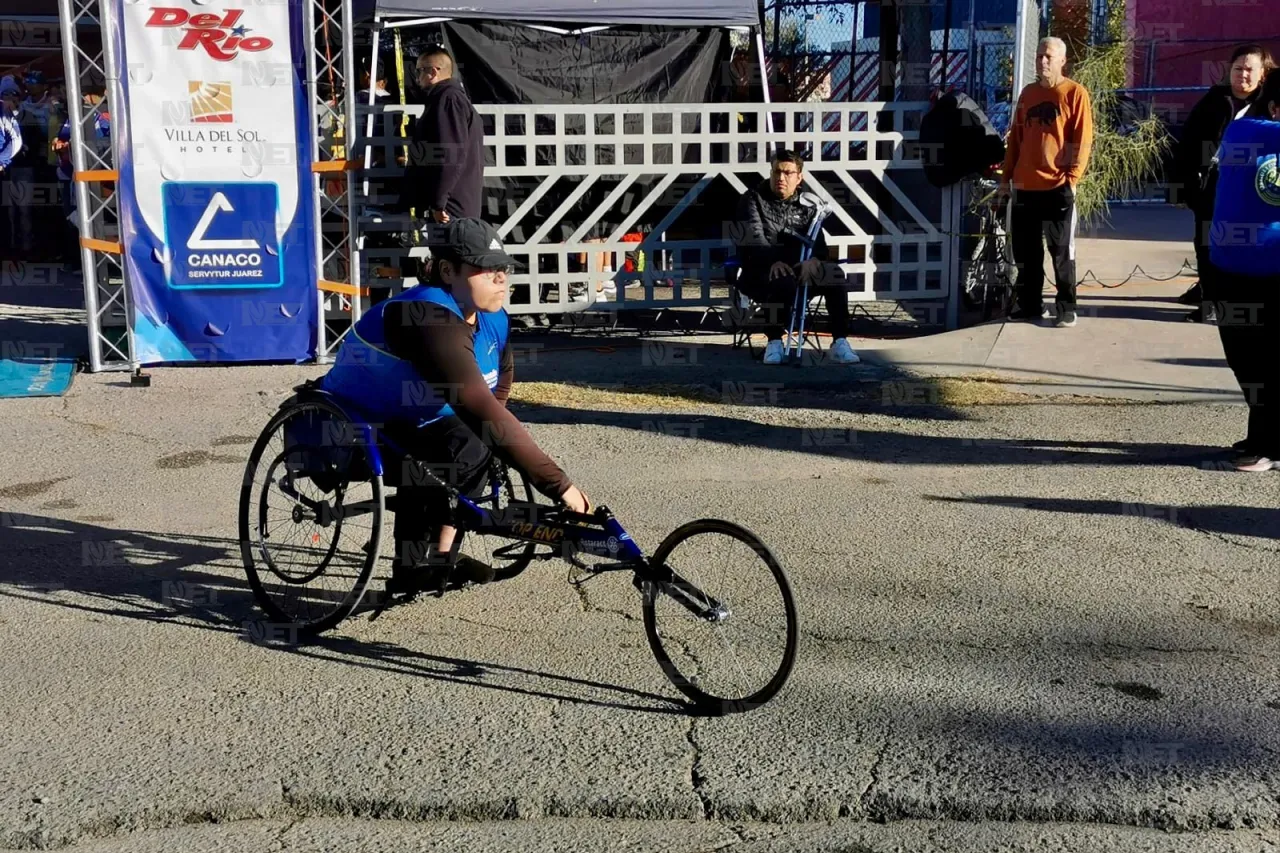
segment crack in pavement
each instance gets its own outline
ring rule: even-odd
[[[873,791],[880,783],[880,769],[892,742],[892,727],[886,729],[885,741],[878,753],[869,771],[870,779],[867,786],[859,797],[858,801],[863,819],[867,819],[885,822],[891,819],[890,815],[877,813],[872,804],[874,796]]]
[[[1219,541],[1242,549],[1267,553],[1280,553],[1280,548],[1268,547],[1262,543],[1254,544],[1238,541],[1225,534],[1209,530],[1188,523],[1180,526],[1187,530],[1210,537]]]
[[[713,816],[713,810],[710,800],[701,790],[706,779],[701,770],[701,749],[694,736],[696,729],[697,717],[689,719],[689,727],[686,733],[686,738],[692,750],[692,757],[689,774],[689,779],[693,792],[698,799],[701,805],[703,820],[710,820]]]
[[[524,630],[503,625],[492,624],[458,615],[446,615],[446,619],[458,621],[491,630],[520,635],[531,635],[535,634],[542,636],[545,632],[538,630]]]
[[[272,849],[285,850],[285,836],[298,825],[303,822],[303,819],[295,817],[289,820],[280,830],[272,841]]]

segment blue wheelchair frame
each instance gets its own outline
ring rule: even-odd
[[[456,537],[447,564],[452,571],[462,541],[468,531],[523,542],[560,547],[559,557],[594,576],[611,571],[634,571],[634,584],[643,594],[667,593],[697,617],[714,622],[723,621],[729,614],[727,607],[665,566],[652,563],[605,505],[590,514],[577,513],[565,508],[514,500],[498,512],[483,507],[423,467],[414,476],[414,484],[442,488],[449,494],[453,518],[452,524],[462,535]],[[351,446],[359,447],[368,457],[369,473],[383,480],[386,469],[383,441],[403,460],[411,455],[387,435],[381,436],[365,417],[355,417],[357,407],[314,385],[303,385],[295,402],[321,402],[342,413],[353,430]],[[343,518],[364,514],[369,508],[358,506],[358,512],[347,513],[344,508],[328,509],[326,501],[314,501],[287,487],[284,491],[317,514],[328,512]],[[588,566],[573,558],[579,552],[617,561]],[[304,466],[295,466],[294,473],[314,478],[318,469]],[[495,505],[502,486],[499,477],[491,478]],[[441,580],[437,595],[443,594],[451,580],[449,572]],[[550,559],[558,555],[554,551],[535,555],[534,559]],[[385,508],[393,513],[395,496],[385,500]],[[334,477],[334,466],[328,465],[324,473]],[[326,448],[325,441],[310,446]]]

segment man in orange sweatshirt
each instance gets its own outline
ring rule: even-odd
[[[1044,243],[1047,239],[1057,285],[1056,314],[1058,328],[1076,325],[1075,239],[1077,220],[1075,189],[1087,167],[1093,139],[1092,105],[1087,89],[1063,75],[1067,51],[1061,39],[1047,38],[1040,42],[1037,53],[1037,80],[1024,88],[1018,99],[1009,134],[1001,188],[1006,196],[1012,193],[1011,244],[1018,271],[1018,306],[1010,319],[1036,320],[1053,318],[1043,305]]]

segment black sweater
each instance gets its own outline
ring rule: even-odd
[[[780,199],[773,190],[770,181],[766,179],[740,197],[736,218],[734,240],[743,274],[747,276],[767,276],[770,267],[779,260],[793,265],[797,263],[802,245],[801,236],[806,234],[813,220],[814,208],[802,203],[803,190],[799,190],[787,200]],[[826,260],[828,252],[824,236],[819,232],[811,257]]]
[[[1182,185],[1176,200],[1185,202],[1194,210],[1207,216],[1212,211],[1216,178],[1211,163],[1229,124],[1245,104],[1252,104],[1260,92],[1260,86],[1249,99],[1239,103],[1233,97],[1230,86],[1218,85],[1212,87],[1192,110],[1186,121],[1175,156],[1175,180]]]
[[[482,121],[458,81],[450,79],[432,86],[427,94],[422,115],[415,126],[399,202],[400,209],[415,208],[418,216],[424,216],[427,210],[444,209],[454,218],[479,218],[481,214],[484,159]]]

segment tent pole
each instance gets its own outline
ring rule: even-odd
[[[366,119],[364,155],[364,179],[362,183],[362,193],[367,204],[369,197],[369,183],[368,172],[372,164],[372,147],[368,144],[373,135],[375,117],[372,109],[375,105],[378,74],[379,44],[380,36],[380,16],[375,15],[371,43],[370,77],[368,95],[368,104],[370,111]],[[358,90],[358,81],[351,87],[353,92]],[[349,142],[354,143],[354,133],[353,139]]]
[[[756,31],[756,43],[758,59],[762,77],[762,86],[764,102],[766,106],[765,117],[765,127],[768,135],[765,146],[766,163],[771,157],[772,136],[774,132],[772,112],[769,108],[771,101],[768,73],[764,47],[763,28],[759,27]]]

